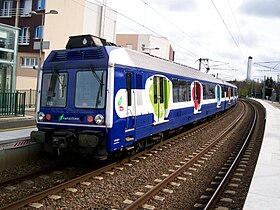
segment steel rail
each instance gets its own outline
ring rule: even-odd
[[[256,124],[257,116],[256,110],[254,106],[250,104],[253,108],[254,112],[254,114],[250,130],[242,146],[234,160],[229,169],[220,183],[214,193],[209,200],[204,208],[204,210],[213,209],[213,208],[216,203],[218,199],[222,193],[228,182],[234,172],[244,153],[250,140],[254,129]]]
[[[244,102],[242,102],[243,106],[243,108],[239,116],[221,133],[213,140],[211,144],[210,144],[199,153],[197,154],[190,160],[163,180],[145,193],[136,200],[123,209],[126,210],[134,210],[136,209],[142,205],[153,196],[155,195],[168,184],[173,180],[180,174],[185,170],[191,166],[197,160],[207,152],[219,141],[228,133],[230,132],[232,128],[236,125],[243,116],[245,112],[245,107]]]
[[[45,190],[17,201],[9,204],[5,206],[0,207],[0,210],[12,210],[20,208],[38,200],[42,199],[51,194],[54,194],[66,188],[71,187],[79,183],[89,179],[113,168],[121,164],[128,162],[132,159],[134,159],[144,154],[161,147],[173,141],[176,141],[176,139],[184,137],[190,133],[192,133],[198,130],[202,129],[211,125],[215,121],[212,121],[205,124],[200,125],[182,134],[177,135],[171,138],[167,141],[164,141],[152,147],[147,151],[143,151],[132,156],[117,162],[113,163],[109,165],[88,173],[76,178],[60,184],[54,187]],[[198,155],[194,157],[197,159],[202,155]],[[231,112],[225,112],[227,113],[231,113],[233,109],[231,109]],[[243,113],[244,107],[243,108],[241,112],[242,113]],[[242,116],[242,114],[239,115]],[[237,105],[235,108],[236,109]]]
[[[81,176],[68,181],[48,189],[22,199],[2,207],[0,207],[0,210],[12,210],[17,209],[24,206],[28,204],[39,200],[44,198],[48,195],[54,194],[66,188],[71,187],[79,183],[89,179],[97,175],[97,174],[101,174],[102,172],[110,170],[120,163],[125,161],[119,161],[121,162],[113,163],[111,164],[96,170],[92,172],[90,172]]]

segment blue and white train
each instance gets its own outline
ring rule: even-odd
[[[237,87],[227,82],[217,79],[212,76],[201,72],[195,69],[125,48],[108,45],[105,40],[89,35],[70,37],[65,50],[53,50],[44,63],[38,84],[39,88],[38,101],[36,109],[37,116],[36,121],[38,130],[31,133],[32,140],[44,144],[45,150],[72,151],[83,153],[88,153],[100,156],[106,156],[111,153],[132,149],[137,150],[144,147],[148,144],[161,140],[164,135],[186,125],[210,116],[227,109],[237,104]]]

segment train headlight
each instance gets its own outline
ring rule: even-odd
[[[45,114],[43,112],[39,112],[38,115],[38,121],[43,121],[45,118]]]
[[[100,125],[104,123],[104,119],[103,115],[99,114],[98,113],[95,117],[95,119],[94,119],[96,124]]]

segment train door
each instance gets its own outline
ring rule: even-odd
[[[193,82],[191,86],[192,86],[192,98],[194,105],[194,114],[202,113],[201,112],[201,108],[203,95],[202,88],[203,90],[201,83],[197,81],[196,81],[194,82]]]
[[[130,72],[126,72],[126,83],[127,101],[127,117],[126,130],[128,130],[135,129],[136,111],[136,106],[135,99],[136,101],[134,88],[134,73]]]
[[[229,86],[227,90],[228,96],[228,104],[231,104],[231,88]]]
[[[223,87],[224,95],[224,109],[226,109],[227,105],[227,86],[225,86]]]
[[[219,108],[221,107],[221,103],[222,99],[221,101],[222,95],[222,89],[220,85],[216,85],[216,89],[215,92],[216,90],[215,96],[216,94],[216,99],[217,103],[216,107]]]
[[[165,112],[165,100],[166,100],[164,96],[166,95],[166,88],[164,84],[164,78],[159,76],[154,76],[153,80],[154,98],[154,108],[155,116],[154,120],[158,123],[164,122]]]

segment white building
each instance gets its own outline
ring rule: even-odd
[[[117,34],[116,36],[117,38],[116,43],[121,46],[129,48],[140,52],[148,53],[155,56],[165,59],[169,60],[174,61],[174,56],[175,52],[174,52],[168,39],[167,38],[159,37],[154,36],[150,34]]]
[[[65,48],[66,44],[68,40],[69,36],[77,35],[88,34],[94,35],[105,39],[110,42],[115,42],[115,34],[117,15],[115,11],[113,11],[106,7],[106,9],[102,6],[93,3],[86,0],[65,1],[51,0],[47,0],[46,7],[46,12],[54,9],[58,11],[58,15],[46,15],[45,19],[45,23],[44,40],[50,41],[51,49],[49,50],[45,50],[47,56],[51,50]]]

